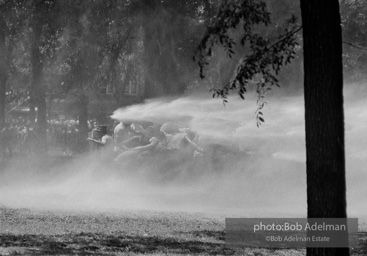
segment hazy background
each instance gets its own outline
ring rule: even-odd
[[[243,157],[239,158],[228,157],[221,171],[213,171],[213,163],[206,162],[193,170],[172,170],[172,177],[168,179],[160,173],[151,173],[144,163],[134,161],[131,170],[112,169],[104,162],[94,156],[77,157],[65,166],[55,168],[46,172],[29,167],[20,170],[10,167],[0,175],[0,205],[7,207],[88,211],[114,211],[138,209],[220,213],[227,216],[238,215],[245,217],[306,217],[306,195],[304,109],[303,95],[283,96],[282,88],[276,91],[267,95],[268,104],[264,110],[265,123],[258,129],[255,120],[256,100],[254,95],[249,94],[244,102],[233,95],[224,107],[220,99],[212,99],[210,93],[199,96],[170,99],[159,99],[121,109],[115,111],[113,117],[118,119],[134,117],[139,120],[162,121],[182,119],[199,134],[202,141],[226,145],[237,145],[242,151]],[[367,144],[367,105],[365,98],[367,91],[364,85],[345,85],[345,115],[348,213],[349,217],[357,217],[367,220],[366,199],[367,193],[366,178],[367,154],[365,148]]]

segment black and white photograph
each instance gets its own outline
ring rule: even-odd
[[[238,255],[263,256],[367,256],[367,5],[365,0],[0,0],[0,255]]]

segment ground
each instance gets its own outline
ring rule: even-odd
[[[46,211],[23,209],[11,209],[2,207],[0,211],[0,255],[134,255],[138,254],[159,255],[252,255],[260,256],[281,255],[305,255],[305,249],[258,249],[250,248],[236,249],[224,248],[224,216],[196,213],[169,212],[131,211],[102,213]],[[361,248],[352,250],[353,255],[367,255],[367,236],[366,232],[360,232],[360,238]]]

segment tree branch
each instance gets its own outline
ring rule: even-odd
[[[344,42],[342,43],[358,49],[365,51],[367,51],[367,48],[366,48],[359,46],[353,44],[349,42]]]
[[[278,41],[274,43],[268,48],[266,49],[268,50],[264,51],[264,53],[273,48],[278,44],[286,40],[291,37],[295,34],[299,32],[302,28],[302,26],[301,26],[295,30],[291,33],[287,35],[287,36]]]

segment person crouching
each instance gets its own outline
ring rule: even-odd
[[[93,138],[89,138],[86,140],[91,141],[98,147],[98,150],[103,158],[110,158],[114,157],[114,143],[113,139],[108,133],[108,131],[107,126],[103,125],[98,125],[96,128],[98,135]]]

